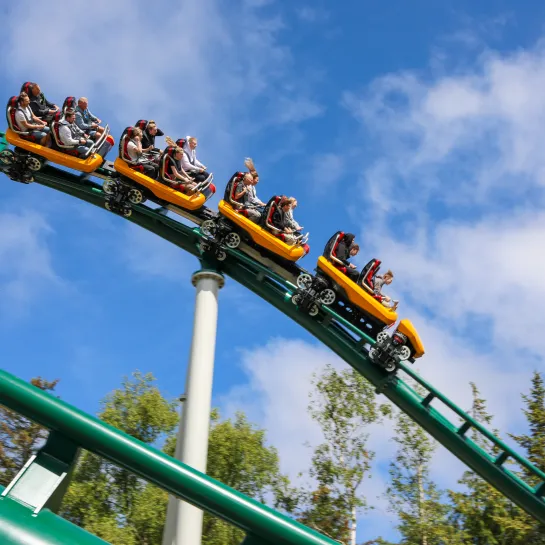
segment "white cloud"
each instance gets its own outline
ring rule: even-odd
[[[341,154],[326,152],[314,156],[311,160],[310,173],[309,178],[312,182],[313,186],[313,194],[316,196],[331,195],[332,188],[345,176],[347,159]]]
[[[531,349],[536,355],[545,356],[545,349],[540,339],[541,323],[539,310],[545,303],[545,285],[542,279],[545,272],[545,259],[539,249],[545,237],[545,215],[521,212],[507,217],[502,215],[471,225],[459,223],[440,223],[433,229],[412,242],[381,237],[380,255],[384,262],[399,272],[396,276],[397,290],[404,292],[405,298],[410,296],[417,305],[425,308],[438,318],[446,320],[458,331],[465,320],[477,317],[490,321],[490,342],[507,349]]]
[[[344,104],[362,122],[365,136],[369,137],[370,154],[374,157],[361,184],[374,205],[378,205],[377,218],[385,211],[394,215],[419,210],[419,215],[438,202],[443,202],[447,214],[490,207],[508,198],[513,202],[528,203],[530,190],[542,189],[545,182],[545,161],[540,144],[545,136],[545,98],[540,91],[545,83],[545,44],[540,42],[531,50],[504,55],[489,51],[479,59],[478,64],[452,76],[438,70],[439,75],[425,78],[411,72],[388,74],[375,80],[364,93],[345,93]]]
[[[47,63],[29,46],[21,44],[16,28],[23,26],[31,32],[41,25],[32,15],[32,1],[24,0],[14,5],[5,21],[5,51],[12,60],[8,68],[10,78],[32,78],[39,81],[48,96],[60,100],[67,95],[87,95],[100,118],[123,127],[141,118],[154,118],[170,136],[193,134],[200,136],[203,156],[228,157],[235,151],[242,153],[243,142],[232,136],[252,133],[263,120],[252,115],[255,100],[275,117],[275,123],[289,125],[320,114],[322,109],[293,78],[295,62],[289,49],[281,43],[278,35],[284,28],[284,22],[276,15],[264,16],[259,9],[265,2],[246,1],[224,7],[212,0],[177,2],[166,10],[145,2],[98,0],[92,8],[65,0],[57,1],[47,13],[60,32],[46,34],[41,43],[48,59]],[[92,43],[86,38],[96,29]],[[283,88],[283,82],[290,82],[290,88]]]
[[[244,410],[257,422],[267,430],[267,436],[270,442],[281,449],[282,470],[293,477],[304,468],[310,452],[304,443],[316,444],[320,439],[321,435],[318,427],[307,414],[309,386],[312,374],[328,363],[339,366],[340,362],[337,357],[326,349],[319,346],[313,346],[299,340],[280,339],[271,339],[265,346],[242,351],[241,367],[248,377],[248,383],[236,387],[220,400],[227,414],[232,414],[237,410]]]
[[[2,297],[2,310],[11,318],[16,317],[26,311],[30,302],[39,294],[44,293],[46,289],[63,287],[63,282],[54,269],[47,239],[53,231],[43,216],[30,210],[19,214],[11,213],[0,213],[0,293]]]
[[[375,157],[362,179],[362,198],[371,206],[362,237],[385,264],[397,272],[393,293],[400,290],[402,301],[410,301],[443,322],[446,328],[459,334],[465,328],[470,338],[478,334],[484,341],[480,351],[490,351],[492,345],[519,351],[519,357],[542,368],[545,351],[540,340],[539,310],[545,302],[545,261],[538,250],[545,235],[545,217],[541,211],[545,200],[545,159],[540,144],[545,138],[545,99],[540,91],[545,83],[545,43],[540,42],[531,50],[502,55],[489,51],[479,59],[478,64],[459,73],[426,78],[407,72],[386,75],[373,82],[363,95],[345,94],[345,103],[362,122],[364,134],[371,137],[372,152]],[[466,324],[481,321],[479,330],[469,331]],[[528,365],[518,361],[517,366],[527,369]]]
[[[309,23],[318,23],[327,21],[329,18],[329,12],[324,9],[309,6],[305,6],[297,9],[296,12],[297,16],[303,21]]]

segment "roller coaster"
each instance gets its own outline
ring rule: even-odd
[[[411,369],[409,364],[424,354],[424,348],[412,324],[404,319],[391,334],[387,331],[398,317],[371,299],[364,287],[354,288],[322,256],[315,275],[290,262],[289,255],[280,255],[264,241],[265,235],[235,216],[229,202],[223,199],[218,215],[201,206],[193,210],[174,204],[139,185],[102,158],[100,166],[89,172],[60,163],[78,173],[56,167],[52,158],[34,160],[38,151],[9,131],[5,135],[0,133],[0,170],[18,182],[37,183],[115,213],[168,241],[241,284],[304,328],[367,379],[383,394],[472,470],[536,519],[545,524],[545,474],[488,430]],[[106,458],[175,495],[243,529],[247,534],[245,545],[287,544],[302,545],[331,544],[335,542],[137,441],[5,372],[0,370],[0,403],[51,429],[48,441],[41,451],[31,459],[0,497],[0,535],[6,544],[39,543],[105,543],[55,515],[69,480],[80,447]],[[191,226],[164,215],[145,204],[146,198],[193,222]],[[470,437],[470,432],[486,439],[494,448],[486,449]],[[377,264],[373,260],[364,271],[368,273]],[[411,387],[406,378],[418,383],[419,389]],[[142,195],[129,195],[136,188]]]

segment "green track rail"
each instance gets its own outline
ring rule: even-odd
[[[274,306],[304,328],[348,363],[374,385],[382,393],[464,463],[512,501],[541,522],[545,524],[545,474],[503,442],[418,375],[407,365],[402,365],[402,371],[418,383],[426,391],[421,395],[399,376],[392,379],[370,361],[365,344],[375,342],[325,306],[317,317],[312,318],[297,309],[290,301],[295,287],[240,251],[227,249],[228,259],[216,264],[217,268]],[[202,260],[199,246],[202,236],[198,228],[189,226],[156,213],[145,205],[133,206],[133,214],[128,220],[167,240]],[[100,185],[66,171],[47,165],[35,175],[36,182],[103,208],[105,199]],[[496,454],[492,455],[469,437],[469,431],[477,433],[494,445]],[[456,415],[462,423],[455,423],[435,407],[439,402]],[[531,482],[538,482],[534,487],[520,477],[527,474],[531,475]],[[507,468],[514,463],[518,465],[517,469]],[[204,501],[203,509],[210,510]]]
[[[246,531],[256,545],[339,545],[335,542],[260,503],[149,446],[25,382],[0,369],[0,401],[8,407],[41,424],[63,439],[64,447],[69,449],[71,443],[103,457],[160,487],[171,494],[215,515]],[[19,497],[23,496],[27,503],[31,503],[34,496],[28,490],[32,484],[39,483],[39,479],[31,476]],[[74,545],[87,542],[71,541],[64,540],[57,543]],[[0,523],[3,509],[0,502]],[[3,530],[0,525],[0,539]]]

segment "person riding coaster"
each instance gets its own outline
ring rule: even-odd
[[[289,269],[290,274],[299,274],[290,265],[308,253],[309,249],[307,243],[308,235],[296,237],[288,242],[282,229],[274,223],[273,217],[276,212],[280,197],[276,196],[271,198],[261,211],[261,202],[256,198],[254,206],[248,199],[251,194],[250,188],[254,185],[253,181],[258,175],[251,159],[247,158],[244,163],[248,170],[244,172],[238,171],[233,174],[226,186],[223,199],[218,206],[219,214],[217,218],[205,221],[201,226],[201,230],[206,237],[211,248],[237,248],[243,239],[252,246],[255,246],[259,253]]]
[[[410,321],[402,320],[392,336],[385,331],[396,323],[397,315],[394,309],[384,307],[375,295],[373,284],[380,266],[380,261],[376,259],[370,260],[360,273],[349,263],[347,255],[355,255],[358,248],[352,234],[339,231],[329,239],[324,249],[324,254],[319,257],[315,275],[304,272],[297,279],[297,290],[292,296],[292,302],[309,315],[316,316],[320,311],[320,305],[331,306],[334,311],[364,333],[377,341],[370,351],[371,359],[389,372],[395,371],[400,361],[413,361],[424,354],[424,348],[416,330]]]
[[[215,193],[216,189],[213,183],[213,174],[210,173],[206,178],[197,181],[183,169],[183,159],[184,153],[183,146],[186,140],[180,139],[173,141],[168,135],[164,138],[169,146],[161,154],[162,158],[159,179],[165,183],[170,184],[179,184],[182,191],[190,195],[199,192],[204,194],[207,201]]]
[[[109,196],[105,205],[107,209],[121,213],[127,217],[130,213],[130,205],[142,204],[148,198],[162,206],[170,205],[187,210],[196,212],[203,208],[204,203],[213,193],[214,186],[209,182],[207,187],[196,185],[193,192],[183,192],[174,173],[179,171],[177,166],[180,156],[178,146],[168,146],[162,155],[155,154],[151,156],[143,152],[141,145],[142,131],[139,127],[126,127],[119,142],[119,156],[114,163],[114,169],[120,175],[119,179],[112,179],[104,182],[103,189]]]
[[[91,173],[103,164],[107,151],[103,145],[109,134],[109,130],[107,126],[100,139],[90,145],[84,156],[77,156],[73,151],[74,146],[63,147],[59,132],[62,115],[61,110],[56,111],[49,127],[45,127],[44,122],[40,120],[40,131],[47,135],[50,140],[51,148],[40,144],[44,142],[42,134],[37,137],[34,133],[38,131],[21,125],[20,121],[21,116],[17,115],[22,95],[18,97],[11,97],[8,102],[6,112],[8,127],[6,134],[6,140],[15,147],[14,151],[8,149],[2,150],[0,160],[4,165],[9,164],[10,168],[7,174],[14,180],[29,184],[34,179],[32,173],[41,169],[46,160],[85,173]]]

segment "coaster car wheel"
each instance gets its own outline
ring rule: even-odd
[[[215,236],[217,229],[216,225],[214,221],[215,220],[207,220],[202,223],[200,228],[202,233],[206,236],[209,237],[213,238]]]
[[[400,361],[405,361],[409,359],[411,355],[411,351],[409,347],[410,346],[404,345],[402,346],[397,348],[396,351],[396,355],[399,357]]]
[[[122,211],[122,213],[123,217],[128,218],[132,215],[132,209],[129,207],[124,207]]]
[[[223,261],[226,259],[227,255],[225,251],[223,250],[218,250],[216,253],[216,257],[218,261]]]
[[[138,189],[132,188],[128,193],[127,197],[128,199],[131,203],[136,205],[141,203],[145,200],[144,197],[143,192]]]
[[[328,288],[321,292],[319,297],[321,302],[325,305],[332,305],[336,298],[335,292],[332,289]]]
[[[26,167],[30,170],[35,172],[40,170],[42,166],[42,162],[36,157],[29,155],[26,159]]]
[[[377,334],[376,342],[377,341],[378,346],[383,346],[387,345],[388,342],[390,337],[386,331],[382,331]]]
[[[224,243],[229,248],[233,249],[237,248],[240,244],[241,240],[241,238],[239,234],[235,232],[230,232],[225,236]]]
[[[3,165],[8,166],[14,164],[15,160],[15,156],[12,150],[8,149],[6,149],[0,152],[0,165]]]
[[[308,312],[309,316],[313,317],[319,314],[319,308],[315,303],[314,305],[313,303]]]
[[[298,277],[296,281],[297,287],[301,289],[302,290],[308,290],[312,286],[312,282],[313,280],[311,275],[306,273],[301,273]]]
[[[113,195],[116,193],[117,189],[117,182],[114,180],[110,179],[103,181],[103,192],[109,195]]]
[[[111,207],[109,201],[105,201],[104,206],[106,210],[111,211]]]
[[[299,294],[294,294],[291,298],[292,303],[297,306],[299,306],[302,302],[303,299],[301,295]]]
[[[389,373],[391,373],[395,371],[397,367],[395,363],[396,362],[389,361],[384,365],[384,369]]]

